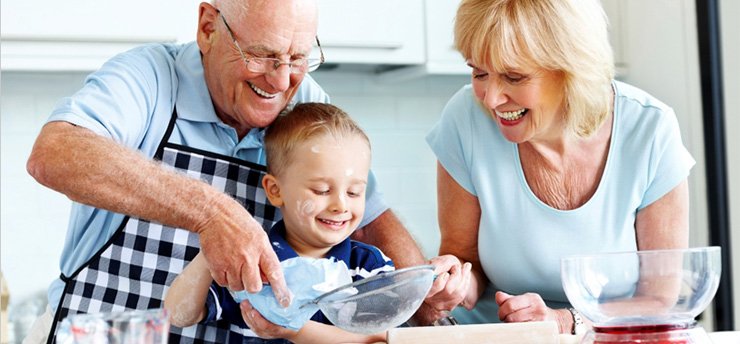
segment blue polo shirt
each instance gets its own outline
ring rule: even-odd
[[[376,247],[352,240],[348,238],[331,248],[326,257],[335,259],[344,262],[350,271],[353,281],[357,281],[384,272],[392,271],[395,269],[391,260],[387,257]],[[230,294],[228,289],[212,283],[206,303],[207,312],[202,322],[206,322],[223,319],[243,328],[248,328],[241,315],[239,305]],[[285,239],[286,228],[282,220],[275,224],[269,234],[269,239],[280,261],[298,257],[298,255]],[[320,323],[331,324],[329,320],[325,318],[322,312],[318,311],[311,319]],[[220,318],[218,313],[219,307],[221,311]]]

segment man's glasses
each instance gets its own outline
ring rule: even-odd
[[[300,74],[314,71],[325,61],[323,52],[318,38],[316,35],[316,40],[320,53],[320,58],[301,58],[293,60],[289,62],[282,62],[280,59],[274,58],[254,57],[248,58],[240,47],[231,29],[222,13],[217,9],[218,13],[226,27],[233,42],[245,63],[246,67],[250,72],[259,73],[270,73],[276,70],[282,65],[288,65],[292,74]]]

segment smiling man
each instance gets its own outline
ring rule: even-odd
[[[28,162],[28,172],[40,183],[74,200],[60,264],[61,276],[49,286],[49,311],[36,322],[29,341],[40,342],[48,334],[55,337],[58,322],[70,314],[103,312],[160,307],[166,288],[200,248],[216,283],[237,290],[260,291],[263,281],[269,282],[283,306],[291,301],[282,273],[265,231],[281,218],[279,211],[268,203],[260,184],[264,169],[263,131],[288,105],[304,102],[329,102],[328,96],[307,74],[323,63],[323,53],[316,47],[317,5],[315,0],[225,0],[199,4],[197,42],[186,44],[151,44],[131,50],[114,57],[87,78],[81,90],[60,102],[39,134]],[[411,237],[382,200],[370,175],[365,216],[353,237],[382,248],[400,267],[423,263],[423,257]],[[225,342],[231,334],[226,324],[214,330],[201,326],[184,329],[173,328],[171,339],[194,338],[208,342]],[[309,59],[312,49],[318,49],[320,58]]]

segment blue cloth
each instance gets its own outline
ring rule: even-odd
[[[296,331],[303,327],[319,309],[318,304],[312,302],[322,295],[341,286],[353,283],[345,262],[330,259],[318,259],[306,257],[294,257],[281,262],[287,285],[291,292],[292,298],[290,306],[284,308],[279,305],[270,285],[265,286],[257,293],[249,293],[244,290],[230,293],[237,303],[246,300],[270,322]]]
[[[374,246],[351,240],[348,238],[331,248],[326,257],[343,263],[348,267],[352,282],[373,276],[383,272],[395,270],[393,262]],[[212,283],[206,305],[207,313],[202,322],[224,319],[243,328],[247,327],[241,315],[239,305],[230,294],[228,289]],[[299,257],[298,255],[285,239],[285,226],[283,221],[279,221],[273,227],[269,235],[270,241],[278,257],[282,261]],[[332,324],[321,312],[316,312],[310,319],[321,323]],[[286,271],[286,280],[290,278]]]
[[[496,289],[512,294],[537,292],[553,307],[567,304],[560,277],[560,258],[565,255],[636,250],[635,223],[636,213],[673,189],[686,178],[695,162],[682,143],[677,120],[673,110],[645,92],[615,80],[614,122],[607,162],[599,185],[593,197],[579,208],[565,211],[552,208],[538,199],[527,185],[521,166],[517,146],[504,138],[493,119],[476,101],[470,85],[464,87],[452,97],[443,111],[440,121],[427,136],[427,141],[443,167],[461,187],[478,198],[481,210],[478,238],[479,257],[484,271],[491,284],[480,302],[472,319],[462,310],[453,312],[455,316],[475,322],[498,322],[497,308],[491,297]]]
[[[254,128],[240,141],[234,129],[225,124],[217,117],[206,85],[198,46],[194,42],[186,44],[153,44],[141,46],[113,57],[98,70],[87,77],[84,86],[72,96],[63,99],[52,112],[47,122],[64,121],[89,129],[98,134],[130,148],[138,150],[146,156],[153,157],[169,123],[176,101],[178,118],[169,142],[262,164],[266,162],[262,145],[264,130]],[[73,202],[67,233],[60,263],[61,272],[68,276],[90,259],[111,237],[124,219],[123,215]],[[388,209],[376,185],[372,172],[369,177],[365,216],[360,226],[364,226]],[[291,102],[329,102],[329,97],[308,74]],[[48,295],[51,306],[55,311],[65,284],[56,278],[50,286]]]

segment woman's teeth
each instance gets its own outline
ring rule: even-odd
[[[495,111],[496,115],[501,118],[505,120],[510,121],[516,120],[522,117],[527,110],[527,109],[524,108],[516,111],[503,112]]]
[[[264,98],[273,98],[277,96],[279,94],[271,94],[259,88],[253,84],[252,83],[248,83],[251,89],[252,89],[259,95]]]

